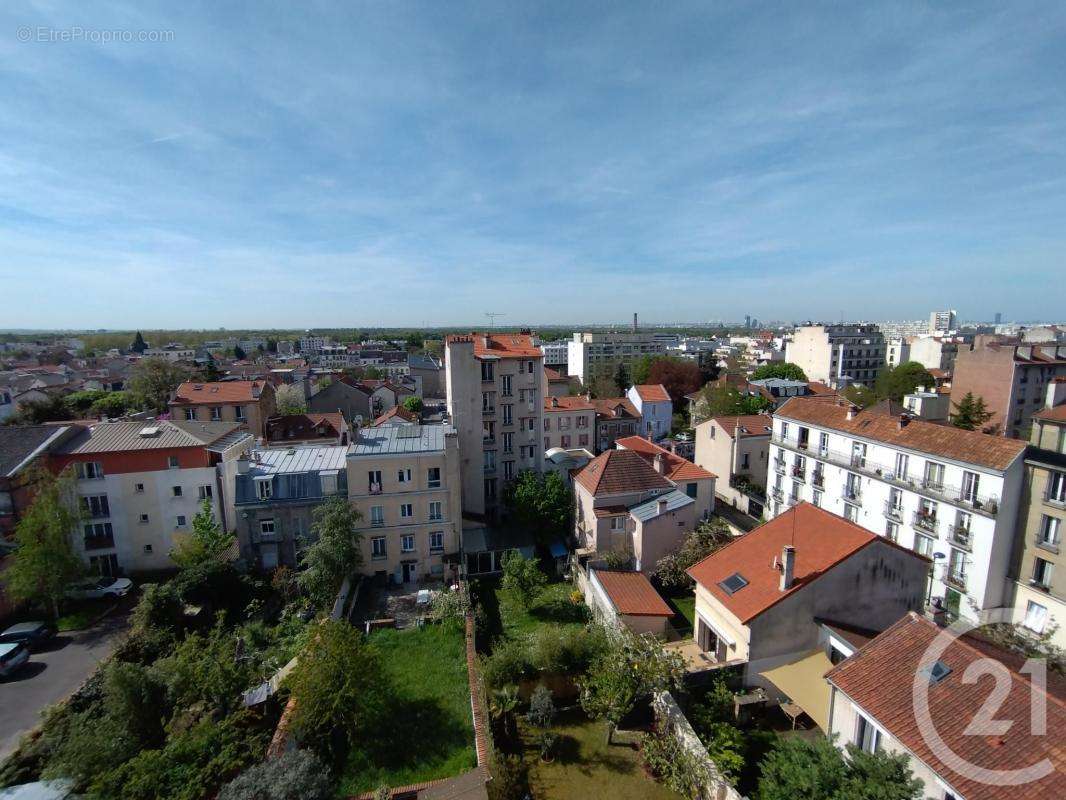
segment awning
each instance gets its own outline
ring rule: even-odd
[[[830,688],[824,676],[833,666],[823,650],[819,649],[789,663],[762,672],[761,674],[775,685],[808,715],[824,731],[828,731],[828,718],[830,698]]]

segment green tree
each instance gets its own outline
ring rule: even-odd
[[[122,417],[133,405],[133,401],[128,392],[122,391],[107,392],[92,404],[90,411],[93,415],[111,418]]]
[[[47,400],[32,401],[21,404],[19,410],[7,420],[6,424],[15,425],[39,425],[47,422],[68,420],[73,417],[72,411],[64,401],[64,398],[58,395],[50,395]]]
[[[208,353],[207,360],[201,371],[202,379],[206,382],[217,382],[222,376],[212,353]]]
[[[543,729],[549,729],[556,716],[556,711],[551,692],[544,684],[540,684],[534,690],[530,698],[530,703],[526,718],[531,725]]]
[[[281,415],[299,414],[306,413],[308,408],[307,401],[301,388],[295,384],[285,384],[276,389],[275,396],[277,413]]]
[[[638,699],[658,691],[675,690],[679,688],[685,672],[684,658],[678,652],[666,650],[661,642],[649,634],[638,635],[623,627],[611,641],[608,648],[594,660],[585,678],[579,682],[581,706],[586,713],[595,718],[605,719],[607,723],[607,742],[610,743],[614,728],[634,707]]]
[[[55,618],[59,617],[59,603],[69,583],[84,573],[84,564],[73,547],[72,536],[77,534],[82,515],[76,504],[74,474],[68,469],[58,476],[39,468],[30,474],[30,482],[36,486],[36,496],[16,526],[15,537],[16,548],[10,568],[5,572],[6,592],[17,602],[43,600],[50,606]]]
[[[881,751],[870,753],[849,744],[847,748],[847,774],[838,796],[839,800],[915,800],[923,795],[923,783],[912,775],[906,754]]]
[[[712,417],[747,415],[762,413],[773,409],[773,402],[761,395],[742,393],[735,387],[727,384],[708,384],[700,390],[697,398],[693,402],[691,423],[693,427]]]
[[[217,796],[217,800],[328,800],[334,796],[333,787],[328,768],[310,750],[289,750],[279,757],[255,764],[235,779],[222,787]]]
[[[298,583],[317,608],[325,608],[332,604],[344,580],[362,567],[361,535],[356,529],[361,516],[357,509],[342,496],[333,496],[314,510],[311,531],[312,544],[307,547],[303,554],[302,563],[303,570],[298,577]]]
[[[423,407],[423,402],[421,398],[415,395],[411,395],[404,399],[401,405],[406,410],[414,414],[421,414]]]
[[[730,779],[736,779],[745,767],[745,759],[744,755],[746,744],[743,732],[735,726],[727,722],[716,722],[711,724],[699,734],[699,738],[705,747],[711,759],[715,764],[720,772]]]
[[[380,368],[373,366],[367,366],[363,369],[362,376],[363,379],[372,380],[381,380],[388,377],[388,372]]]
[[[762,365],[755,369],[751,377],[752,380],[757,380],[775,378],[788,380],[807,381],[808,379],[802,368],[795,364],[788,362],[777,362]]]
[[[554,472],[544,474],[529,470],[522,470],[514,480],[505,485],[503,493],[504,502],[511,511],[515,522],[525,530],[533,534],[540,543],[545,544],[568,531],[573,511],[573,493],[559,474]]]
[[[140,331],[137,331],[134,339],[130,346],[130,350],[139,354],[144,352],[148,346],[143,337]]]
[[[993,417],[993,412],[988,411],[983,397],[975,397],[972,392],[967,392],[959,402],[954,404],[954,411],[949,415],[951,424],[958,428],[974,431],[981,428]]]
[[[247,354],[239,344],[234,346],[234,359],[238,361],[246,360]]]
[[[686,571],[699,561],[721,548],[731,540],[732,536],[727,524],[719,517],[699,523],[695,530],[687,534],[681,545],[676,551],[661,558],[656,562],[654,576],[663,587],[672,590],[680,589],[690,586],[692,582]]]
[[[109,393],[102,390],[84,390],[82,391],[74,392],[63,397],[63,401],[73,415],[77,416],[84,415],[99,400]]]
[[[932,387],[935,382],[934,378],[922,364],[912,361],[908,361],[882,371],[878,377],[875,386],[875,390],[879,399],[887,398],[896,402],[902,401],[904,395],[911,393],[919,386]]]
[[[501,584],[504,589],[513,592],[523,607],[530,608],[547,582],[547,577],[541,569],[535,559],[526,559],[517,549],[507,553],[502,560],[503,577]]]
[[[421,350],[424,345],[424,338],[421,333],[415,332],[407,334],[405,341],[408,350]]]
[[[165,739],[164,726],[167,708],[165,702],[166,688],[155,672],[139,664],[116,660],[110,661],[104,672],[105,704],[109,714],[121,723],[132,738],[147,748],[160,747]]]
[[[235,536],[224,531],[215,517],[211,501],[205,498],[192,522],[192,533],[182,540],[170,553],[171,559],[181,567],[185,568],[220,559],[235,541]]]
[[[272,353],[277,353],[278,349],[278,344],[277,340],[270,338],[267,339],[266,348],[267,352]]]
[[[630,380],[627,368],[624,362],[619,361],[616,366],[613,378],[613,384],[617,391],[619,396],[624,396],[630,385]]]
[[[212,710],[224,714],[235,710],[240,703],[242,693],[253,684],[257,676],[252,661],[240,657],[238,637],[232,629],[226,629],[220,614],[215,625],[205,634],[191,633],[178,643],[170,655],[156,662],[155,671],[166,684],[169,699],[174,708],[186,708],[203,702]]]
[[[657,357],[650,355],[645,355],[634,361],[631,367],[631,372],[632,380],[635,385],[644,385],[649,383],[649,379],[651,367]]]
[[[181,383],[189,378],[189,370],[184,366],[158,358],[143,358],[131,370],[127,386],[130,393],[142,406],[160,413],[166,412],[171,394]]]
[[[861,409],[866,408],[876,403],[879,399],[877,393],[873,390],[865,386],[857,384],[853,384],[844,388],[840,393],[844,398]]]
[[[384,708],[388,695],[378,651],[366,642],[361,632],[344,621],[329,620],[317,627],[291,674],[286,681],[296,702],[291,722],[293,732],[300,741],[309,744],[327,763],[337,763],[345,747],[363,733],[372,736],[374,723]]]

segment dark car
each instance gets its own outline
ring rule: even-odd
[[[37,621],[20,623],[12,626],[0,633],[0,643],[22,643],[32,649],[48,641],[56,635],[56,629],[47,623]]]
[[[24,643],[18,642],[8,642],[4,643],[0,643],[0,677],[5,678],[13,674],[25,664],[29,659],[29,649]]]

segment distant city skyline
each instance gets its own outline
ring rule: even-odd
[[[101,7],[61,2],[0,6],[0,325],[11,328],[234,329],[488,325],[484,312],[502,312],[498,326],[624,324],[634,309],[646,320],[777,319],[918,320],[936,308],[957,308],[962,319],[1054,319],[1066,306],[1066,178],[1066,109],[1064,104],[1066,5],[1046,3],[1035,14],[997,4],[805,7],[692,3],[526,6],[481,3],[325,4],[305,7],[115,2]],[[44,33],[74,29],[169,32],[160,42],[61,41]]]

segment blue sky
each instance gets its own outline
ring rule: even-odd
[[[761,4],[741,3],[97,3],[27,2],[0,5],[0,327],[252,327],[483,324],[485,311],[506,313],[499,324],[611,322],[639,312],[646,321],[832,318],[921,318],[933,307],[955,307],[963,318],[1061,318],[1066,307],[1066,3]],[[39,29],[68,30],[172,30],[167,42],[39,42]],[[21,26],[30,26],[33,41],[18,41]]]

